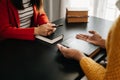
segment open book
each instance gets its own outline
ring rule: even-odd
[[[62,35],[64,34],[58,35],[57,36],[53,33],[52,35],[48,36],[45,37],[45,36],[36,35],[35,37],[38,39],[39,39],[48,43],[52,44],[62,39],[63,39],[64,36]]]
[[[62,42],[61,44],[67,47],[73,48],[79,50],[85,54],[86,55],[90,57],[94,57],[100,50],[100,47],[87,42],[82,40],[77,39],[74,37],[72,37]]]

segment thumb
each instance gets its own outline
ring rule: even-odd
[[[97,32],[93,30],[92,30],[90,31],[89,32],[89,33],[94,34],[98,33]]]
[[[60,44],[57,44],[58,49],[63,52],[65,52],[67,48]]]
[[[49,27],[48,30],[49,31],[53,31],[55,29],[53,27]]]

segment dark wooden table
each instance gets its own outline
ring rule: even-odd
[[[42,42],[38,40],[32,41],[21,40],[9,39],[11,40],[7,40],[0,42],[0,80],[78,80],[84,75],[79,65],[76,61],[67,59],[65,58],[61,55],[60,54],[56,46],[57,43],[51,45],[44,42]],[[74,36],[78,33],[85,33],[89,30],[95,30],[99,32],[105,39],[110,28],[113,22],[109,21],[94,17],[89,17],[89,22],[87,23],[68,24],[65,23],[65,19],[60,19],[53,22],[60,25],[62,22],[63,26],[61,27],[59,27],[61,33],[64,34],[64,37],[63,41],[69,38],[69,37]],[[104,56],[105,52],[104,50],[100,50],[102,51],[93,58],[94,59],[97,61],[100,61]],[[58,41],[61,42],[63,42],[62,41]]]

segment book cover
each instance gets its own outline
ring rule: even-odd
[[[86,56],[93,57],[100,51],[100,47],[92,44],[82,40],[80,40],[72,37],[68,39],[67,40],[62,42],[61,44],[67,47],[73,48],[79,50],[85,54]]]
[[[72,16],[88,16],[88,9],[83,9],[77,8],[79,9],[73,8],[68,8],[66,9],[67,17]]]
[[[43,36],[37,35],[35,36],[36,38],[46,42],[52,44],[62,39],[63,39],[64,35],[63,34],[57,35],[54,33],[52,35],[48,36]]]
[[[79,9],[73,8],[67,8],[66,11],[66,19],[68,23],[75,23],[84,22],[88,22],[88,9],[81,9],[77,8]]]
[[[70,23],[75,23],[84,22],[88,22],[88,18],[86,17],[81,18],[77,17],[69,17],[68,19],[67,17],[67,22]]]
[[[48,43],[52,44],[58,41],[63,39],[64,35],[60,33],[62,32],[60,31],[59,27],[63,25],[60,24],[55,26],[57,27],[55,28],[57,28],[55,32],[52,34],[48,36],[44,36],[36,35],[35,37],[40,40]]]

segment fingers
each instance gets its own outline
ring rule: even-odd
[[[53,31],[54,33],[56,30],[56,28],[54,28]]]
[[[78,39],[85,40],[86,41],[87,40],[89,36],[87,35],[81,34],[77,34],[76,37]]]
[[[52,31],[48,31],[47,34],[48,36],[52,34],[54,32]]]
[[[97,34],[97,32],[93,30],[90,30],[89,33],[93,34]]]
[[[52,28],[55,28],[56,24],[51,23],[47,23],[48,26]]]
[[[66,52],[67,48],[60,44],[57,44],[57,47],[62,53],[63,54]]]
[[[57,25],[52,23],[51,25],[52,27]]]
[[[47,31],[47,35],[50,35],[56,31],[56,28],[53,28],[53,30],[49,30]]]
[[[69,48],[67,48],[59,44],[57,44],[58,49],[60,50],[64,57],[74,59],[78,61],[80,61],[82,57],[86,56],[85,55],[79,51],[75,49]]]
[[[55,26],[55,24],[53,23],[46,23],[51,26]]]
[[[49,31],[53,31],[55,29],[52,27],[47,27],[48,32]]]
[[[48,23],[47,26],[48,24],[47,29],[47,36],[51,35],[54,31],[55,33],[56,28],[52,27],[53,26],[56,24],[52,24]]]
[[[90,43],[95,43],[95,41],[90,37],[92,36],[82,34],[78,34],[77,33],[76,38],[79,39],[86,41]]]
[[[61,52],[62,50],[62,45],[58,44],[57,43],[57,47]]]
[[[56,29],[56,28],[52,26],[56,26],[54,25],[56,24],[48,23],[48,29],[49,31],[53,31],[53,33]]]
[[[51,26],[55,24],[46,23],[48,24],[38,25],[37,28],[36,27],[34,32],[36,32],[33,34],[37,34],[38,36],[38,34],[44,36],[48,36],[52,34],[52,33],[57,29]]]

